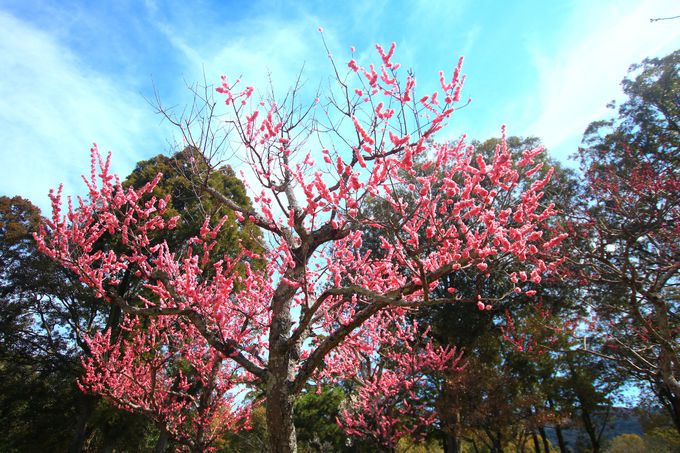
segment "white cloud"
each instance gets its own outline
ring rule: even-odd
[[[3,57],[2,82],[0,86],[0,154],[3,167],[3,176],[0,181],[0,194],[11,195],[17,194],[27,197],[44,209],[48,206],[47,191],[61,182],[65,183],[65,193],[82,193],[82,183],[78,182],[81,174],[89,172],[89,148],[95,140],[103,151],[114,150],[114,167],[124,175],[130,171],[135,162],[159,151],[149,143],[158,120],[139,94],[127,91],[110,79],[90,68],[50,35],[4,12],[0,12],[0,53]]]
[[[541,137],[547,146],[561,158],[575,152],[586,126],[592,121],[606,118],[612,114],[605,107],[608,102],[622,97],[619,84],[631,64],[636,63],[647,57],[663,56],[675,50],[680,42],[680,28],[677,21],[650,23],[650,18],[667,16],[678,12],[678,2],[659,0],[648,0],[643,2],[627,1],[609,2],[605,7],[600,3],[587,1],[579,8],[573,12],[569,35],[563,36],[561,48],[548,50],[539,48],[534,49],[534,62],[539,78],[536,96],[528,106],[538,112],[523,133]]]

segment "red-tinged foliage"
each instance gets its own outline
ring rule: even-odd
[[[591,295],[595,309],[593,313],[598,332],[608,340],[607,348],[601,352],[638,378],[649,382],[668,404],[680,430],[680,386],[678,376],[680,372],[677,313],[678,309],[676,289],[680,272],[679,252],[680,214],[680,178],[676,164],[669,165],[657,156],[651,157],[622,146],[620,156],[603,156],[596,161],[584,154],[584,161],[594,203],[587,208],[584,226],[590,237],[590,246],[584,255],[583,279],[590,283]]]
[[[586,132],[580,158],[589,189],[588,203],[582,210],[581,234],[588,239],[582,251],[582,279],[589,284],[588,290],[599,335],[607,338],[606,348],[596,352],[609,359],[630,377],[647,383],[672,416],[676,426],[680,432],[680,359],[678,313],[678,286],[680,274],[680,168],[678,164],[678,125],[680,114],[677,97],[680,92],[680,50],[664,58],[647,60],[630,68],[635,77],[625,79],[622,84],[629,99],[620,106],[618,118],[610,121],[593,123]]]
[[[452,116],[462,88],[461,59],[450,82],[430,96],[428,105],[414,103],[415,77],[401,79],[392,60],[394,45],[387,53],[379,48],[382,61],[378,72],[349,63],[361,95],[355,97],[335,65],[340,101],[330,93],[324,112],[328,125],[310,116],[317,103],[305,110],[291,104],[252,100],[253,88],[239,89],[224,76],[218,92],[224,95],[234,133],[261,189],[254,192],[255,209],[244,208],[207,183],[198,187],[235,212],[240,222],[254,224],[266,234],[267,248],[263,254],[244,249],[238,257],[210,256],[221,226],[205,223],[201,233],[177,251],[152,240],[152,231],[172,229],[176,220],[163,220],[166,201],[147,197],[157,180],[138,190],[123,188],[93,147],[88,199],[61,212],[61,193],[53,194],[53,217],[37,237],[41,250],[80,276],[99,296],[126,312],[125,333],[113,341],[105,335],[92,338],[93,359],[87,362],[83,388],[106,395],[122,407],[152,414],[193,451],[209,449],[214,435],[222,429],[237,429],[247,423],[248,403],[229,396],[240,386],[256,386],[264,393],[272,452],[295,452],[295,432],[292,422],[292,400],[311,381],[358,378],[363,386],[355,403],[360,411],[382,397],[385,411],[343,421],[349,432],[376,435],[392,445],[396,438],[433,421],[436,414],[423,408],[415,391],[425,370],[456,369],[459,357],[453,349],[432,347],[406,317],[408,310],[425,305],[466,302],[454,292],[439,298],[432,295],[441,278],[467,268],[501,271],[512,260],[535,282],[555,264],[552,249],[562,238],[541,234],[548,229],[555,207],[540,202],[552,171],[539,178],[534,160],[542,149],[526,150],[516,165],[503,140],[489,161],[479,158],[465,142],[437,144],[433,139]],[[403,352],[389,352],[392,365],[381,372],[358,376],[361,364],[390,349],[398,341]],[[146,292],[132,301],[116,292],[126,271],[143,280]],[[362,229],[366,224],[383,231],[380,254],[362,250]],[[121,238],[122,251],[94,251],[93,243],[105,233]],[[371,215],[368,203],[379,198],[390,212],[389,221]],[[318,143],[323,163],[317,163],[309,149]],[[484,310],[494,302],[474,298]],[[403,417],[411,417],[413,428],[400,423]],[[267,264],[257,268],[248,265],[254,259]],[[406,199],[401,195],[408,186],[414,197]],[[519,197],[505,196],[512,191],[522,191]]]

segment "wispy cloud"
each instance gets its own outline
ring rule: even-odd
[[[338,64],[343,67],[349,57],[348,46],[356,46],[356,57],[362,65],[376,60],[374,43],[398,42],[396,60],[416,71],[419,92],[428,93],[437,85],[437,70],[450,71],[461,53],[467,57],[465,72],[470,74],[464,94],[476,100],[456,118],[442,139],[467,132],[479,140],[498,133],[501,123],[508,122],[510,134],[537,135],[562,157],[574,151],[587,124],[608,114],[603,107],[620,93],[618,84],[629,65],[646,57],[667,54],[680,42],[678,21],[649,22],[650,18],[677,14],[676,0],[643,0],[543,2],[543,8],[508,1],[489,12],[470,0],[348,2],[344,1],[306,2],[259,0],[241,4],[210,1],[188,3],[179,0],[105,3],[90,6],[77,1],[9,0],[0,12],[0,53],[3,57],[0,88],[0,156],[3,166],[0,194],[22,194],[46,206],[46,191],[63,180],[71,194],[81,188],[78,177],[87,167],[87,149],[93,140],[114,151],[116,169],[124,176],[137,161],[168,149],[165,138],[173,136],[168,125],[163,125],[139,92],[148,96],[154,83],[164,103],[181,107],[192,102],[183,82],[217,84],[222,73],[267,92],[270,72],[278,93],[286,90],[294,81],[304,63],[305,94],[325,87],[332,72],[316,28],[320,26]]]
[[[638,62],[647,57],[663,56],[674,50],[680,43],[680,28],[677,23],[650,23],[649,19],[678,11],[678,5],[676,1],[649,0],[641,2],[627,1],[596,8],[593,2],[586,2],[588,6],[574,10],[571,19],[571,32],[562,38],[562,45],[550,53],[536,45],[533,50],[534,64],[538,73],[539,84],[533,97],[527,103],[528,108],[535,108],[536,114],[523,133],[540,136],[551,150],[556,151],[557,157],[562,157],[575,152],[586,126],[591,122],[612,115],[605,107],[610,100],[621,98],[622,94],[619,85],[630,64]]]
[[[61,45],[53,36],[6,13],[0,12],[0,52],[3,56],[3,72],[0,87],[0,139],[4,145],[0,149],[2,163],[6,170],[0,180],[0,193],[8,195],[20,194],[29,198],[43,207],[47,206],[47,191],[64,181],[68,193],[79,193],[78,175],[88,171],[88,145],[96,140],[103,149],[115,150],[117,168],[125,175],[139,159],[158,152],[151,143],[157,135],[153,131],[158,122],[140,95],[129,91],[112,80],[90,68],[68,49]]]
[[[316,30],[319,25],[319,20],[311,16],[297,17],[293,20],[283,22],[272,16],[260,16],[246,19],[229,27],[229,32],[218,41],[204,39],[202,31],[183,29],[179,24],[157,19],[153,22],[176,49],[184,56],[184,76],[189,81],[202,80],[204,73],[211,83],[219,83],[219,75],[226,74],[233,80],[243,75],[244,82],[267,91],[270,73],[275,78],[277,86],[282,89],[294,82],[304,63],[305,73],[309,76],[316,71],[319,61],[323,62],[323,51],[321,41]]]

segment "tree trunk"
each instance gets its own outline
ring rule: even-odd
[[[494,453],[504,453],[503,450],[502,434],[498,431],[493,433],[489,433],[489,436],[491,440],[492,446],[491,451]]]
[[[446,434],[444,440],[444,447],[445,453],[462,453],[462,446],[460,440],[456,434]]]
[[[673,422],[675,428],[680,434],[680,398],[674,394],[671,388],[666,383],[663,377],[660,380],[651,382],[652,387],[654,388],[654,392],[662,406],[667,412]]]
[[[568,453],[568,450],[566,446],[561,428],[559,424],[555,424],[555,430],[558,441],[558,445],[560,450],[560,453]]]
[[[545,452],[548,453],[550,452],[550,448],[549,441],[548,441],[545,429],[542,425],[538,429],[542,440],[543,446]]]
[[[296,346],[289,344],[290,332],[292,323],[291,306],[296,289],[288,285],[279,285],[272,298],[272,318],[269,335],[269,354],[268,373],[266,385],[266,415],[270,449],[270,453],[297,453],[297,446],[293,407],[294,398],[293,391],[293,384],[295,373],[295,367],[298,357],[293,358]],[[305,260],[300,258],[298,264],[290,274],[286,274],[290,280],[296,281],[303,276]]]
[[[267,425],[269,437],[270,453],[297,453],[296,436],[293,420],[293,398],[290,394],[286,379],[282,382],[270,377],[267,394],[266,411]]]
[[[160,433],[154,448],[154,453],[164,453],[166,452],[169,440],[169,433],[165,427],[160,427]]]
[[[69,453],[81,453],[84,449],[84,444],[89,434],[90,429],[88,425],[95,408],[97,400],[97,398],[90,395],[86,395],[81,393],[78,398],[78,413],[76,421],[76,426],[74,430],[69,448]]]
[[[548,398],[548,402],[550,409],[558,415],[557,421],[554,427],[557,439],[558,439],[558,445],[561,453],[568,453],[559,421],[559,413],[555,411],[555,405],[552,398]]]
[[[528,432],[525,428],[525,430],[519,431],[514,435],[515,453],[525,453],[529,437],[530,437]]]
[[[676,429],[680,434],[680,382],[676,379],[677,355],[677,350],[669,344],[676,344],[672,340],[675,336],[669,317],[670,308],[665,301],[658,297],[658,293],[654,290],[649,298],[655,309],[655,318],[659,333],[668,343],[660,342],[660,353],[658,361],[658,366],[663,388],[665,395],[661,402],[668,409]]]
[[[600,453],[600,444],[599,439],[596,432],[596,428],[592,419],[591,415],[589,411],[582,407],[581,408],[581,418],[583,422],[585,431],[587,433],[591,443],[592,453]]]
[[[680,397],[676,395],[671,398],[670,400],[672,411],[671,415],[673,422],[678,434],[680,434]]]
[[[291,358],[291,348],[287,342],[288,334],[290,327],[290,301],[287,301],[272,322],[269,339],[270,345],[266,399],[266,415],[270,449],[270,453],[297,453],[296,433],[294,425],[293,408],[294,396],[292,392],[292,379],[294,375],[293,362]]]
[[[535,431],[532,430],[531,433],[532,438],[533,442],[534,448],[535,453],[541,453],[541,450],[538,437]],[[547,451],[546,449],[546,453],[549,453],[548,449]]]
[[[456,410],[453,417],[447,417],[448,424],[444,439],[444,447],[445,453],[462,453],[462,448],[459,431],[460,425],[460,413]]]

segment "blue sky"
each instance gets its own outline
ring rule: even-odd
[[[451,71],[459,55],[464,55],[467,80],[463,96],[473,97],[473,104],[457,113],[445,133],[454,138],[463,133],[481,140],[498,134],[503,123],[511,135],[540,136],[553,156],[562,159],[575,151],[587,123],[607,116],[606,103],[621,96],[619,84],[629,65],[649,56],[663,56],[680,47],[680,21],[649,22],[649,18],[680,15],[678,0],[613,0],[493,1],[489,0],[393,1],[166,1],[74,1],[0,0],[0,195],[22,195],[46,209],[48,189],[64,181],[66,194],[80,191],[79,175],[88,171],[88,151],[92,141],[114,153],[114,168],[122,175],[128,174],[137,161],[170,150],[174,134],[149,104],[155,86],[166,105],[181,106],[192,100],[185,84],[204,80],[218,84],[220,74],[237,75],[264,91],[269,71],[278,89],[288,86],[304,62],[306,80],[315,87],[329,76],[329,65],[317,28],[321,26],[335,58],[344,64],[349,58],[349,46],[356,47],[358,59],[376,61],[373,44],[397,42],[396,60],[415,71],[422,92],[438,81],[438,70]]]

